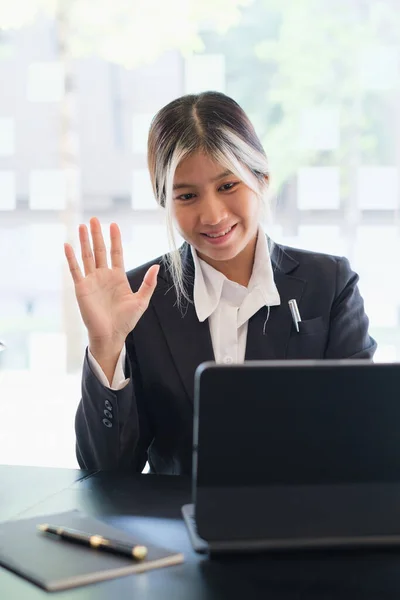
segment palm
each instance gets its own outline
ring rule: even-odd
[[[135,326],[139,316],[141,316],[140,305],[137,298],[130,288],[126,275],[122,270],[102,268],[88,275],[76,285],[76,295],[84,323],[93,336],[97,338],[110,337],[115,334],[125,337]]]
[[[66,244],[65,251],[75,285],[75,291],[81,315],[89,333],[90,340],[103,341],[117,341],[124,342],[129,332],[133,329],[145,310],[156,285],[156,270],[153,266],[145,276],[139,291],[133,294],[124,270],[120,233],[118,227],[114,224],[110,227],[111,241],[111,268],[108,267],[104,242],[100,225],[97,219],[91,219],[91,229],[94,257],[90,244],[87,230],[85,226],[81,226],[79,231],[80,235],[81,251],[85,274],[83,275],[78,264],[72,247]]]

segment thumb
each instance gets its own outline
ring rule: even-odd
[[[146,273],[144,277],[143,281],[136,295],[141,305],[143,306],[144,310],[146,309],[152,296],[157,284],[157,276],[159,271],[160,265],[152,265]]]

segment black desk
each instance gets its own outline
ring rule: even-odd
[[[54,594],[64,600],[154,600],[245,599],[326,600],[335,598],[342,600],[364,598],[379,600],[400,597],[400,551],[303,553],[230,558],[211,560],[197,555],[192,551],[180,513],[180,506],[190,500],[190,482],[181,478],[149,475],[135,476],[106,473],[86,473],[82,471],[17,467],[0,467],[0,520],[79,508],[128,530],[135,519],[135,531],[141,530],[145,539],[182,551],[187,561],[182,565],[117,579]],[[0,567],[0,600],[41,600],[49,598],[49,594]]]

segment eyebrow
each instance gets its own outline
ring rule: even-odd
[[[182,183],[175,184],[173,185],[173,189],[174,191],[179,189],[188,188],[194,188],[198,187],[194,184],[187,183],[181,182]],[[225,177],[232,174],[233,173],[229,170],[225,170],[225,171],[219,174],[211,180],[212,183],[224,178]]]

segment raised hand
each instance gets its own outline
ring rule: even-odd
[[[76,296],[81,314],[88,331],[90,350],[107,375],[106,371],[113,371],[112,364],[116,362],[127,336],[133,329],[147,308],[157,283],[158,265],[154,265],[148,270],[138,291],[133,294],[125,273],[121,237],[118,226],[113,222],[110,227],[111,251],[111,267],[108,266],[106,250],[100,224],[97,218],[91,218],[90,223],[93,251],[86,225],[79,225],[79,235],[84,274],[81,270],[71,244],[64,244],[65,253],[74,283]]]

